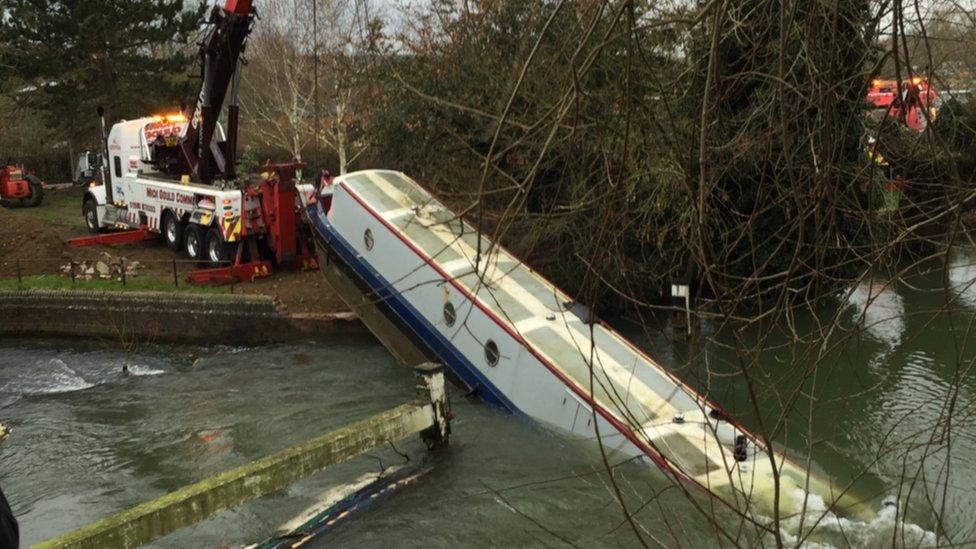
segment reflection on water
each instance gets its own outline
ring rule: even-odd
[[[950,290],[955,293],[964,304],[969,307],[976,307],[976,288],[974,284],[976,280],[976,250],[969,248],[960,247],[955,249],[950,253],[947,274]]]
[[[200,479],[305,440],[344,423],[367,416],[412,394],[411,376],[401,369],[391,368],[385,353],[369,341],[309,349],[282,347],[256,349],[220,348],[187,350],[177,347],[150,347],[127,353],[103,346],[61,342],[6,342],[0,345],[0,420],[13,428],[13,435],[0,446],[0,482],[21,522],[25,546]],[[255,532],[239,524],[215,536],[216,544],[236,530]]]
[[[903,300],[893,281],[871,279],[863,281],[850,291],[848,297],[848,303],[854,308],[854,319],[858,326],[872,336],[892,348],[897,346],[901,342],[905,329],[904,313],[905,313]]]
[[[824,426],[815,430],[836,446],[823,455],[846,456],[847,467],[836,467],[834,474],[851,478],[866,472],[880,480],[881,485],[872,489],[879,499],[886,494],[901,505],[884,507],[877,520],[860,528],[832,518],[823,525],[843,533],[856,546],[888,546],[894,538],[903,546],[935,545],[935,530],[957,542],[976,540],[976,432],[972,428],[972,414],[976,401],[976,378],[971,367],[976,355],[970,331],[976,299],[976,254],[961,249],[951,254],[944,285],[941,271],[915,276],[901,283],[882,276],[859,284],[848,296],[852,322],[875,342],[873,346],[856,336],[843,347],[841,366],[829,370],[830,376],[820,381],[835,386],[821,389],[821,394],[836,397],[831,406],[819,406],[814,415]],[[899,526],[897,536],[892,537],[893,516],[897,510],[925,528],[909,523]],[[826,537],[834,546],[842,541]]]

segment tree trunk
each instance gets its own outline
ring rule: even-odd
[[[341,176],[347,173],[347,160],[348,156],[346,146],[346,135],[344,119],[344,113],[346,105],[344,100],[337,100],[336,105],[336,129],[335,133],[336,143],[336,148],[339,159],[339,170]]]
[[[70,182],[74,182],[74,178],[76,166],[76,160],[75,145],[73,136],[69,136],[67,140],[68,163],[69,177]]]

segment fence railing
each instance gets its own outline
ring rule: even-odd
[[[11,159],[22,165],[28,170],[49,183],[64,183],[72,180],[73,163],[76,159],[68,159],[67,151],[62,154],[54,155],[21,155]]]
[[[184,259],[142,259],[134,260],[123,257],[104,256],[89,258],[17,258],[0,260],[0,281],[9,284],[16,280],[17,284],[31,287],[44,286],[49,277],[55,277],[73,285],[96,281],[103,285],[114,281],[124,288],[134,283],[139,286],[145,286],[143,280],[151,281],[155,285],[171,285],[175,288],[189,286],[188,273],[198,270],[230,266],[233,262],[227,261],[216,263]],[[232,280],[228,285],[232,294],[235,286]]]

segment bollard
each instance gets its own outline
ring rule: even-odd
[[[22,276],[21,263],[19,259],[18,259],[16,263],[16,268],[18,284],[22,284]]]
[[[125,258],[120,259],[121,273],[121,280],[123,287],[126,286],[126,263]]]
[[[427,362],[420,364],[414,368],[416,379],[416,386],[418,398],[431,403],[434,416],[432,426],[420,433],[423,440],[429,451],[439,450],[444,448],[448,445],[450,432],[450,421],[452,414],[445,386],[444,367],[440,364]]]
[[[671,288],[671,301],[675,308],[672,312],[671,319],[672,325],[675,329],[673,333],[676,336],[686,335],[690,337],[692,335],[693,327],[690,302],[690,284],[677,283],[679,284],[672,283]]]
[[[173,277],[174,283],[174,287],[178,287],[179,286],[178,279],[178,272],[176,260],[174,259],[172,262]]]

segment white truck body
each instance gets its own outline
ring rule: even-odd
[[[169,211],[179,220],[207,227],[217,224],[226,242],[235,242],[240,238],[245,210],[254,214],[248,217],[250,231],[260,232],[264,228],[258,197],[246,197],[239,189],[222,189],[216,186],[180,182],[160,177],[151,163],[151,144],[155,139],[176,140],[187,124],[180,116],[163,117],[147,117],[115,124],[108,135],[108,156],[106,167],[112,187],[112,204],[107,204],[107,190],[101,186],[90,187],[85,199],[95,199],[98,226],[104,228],[124,226],[132,228],[146,227],[153,232],[160,232],[164,215]]]
[[[86,151],[79,154],[74,171],[72,175],[72,182],[77,183],[88,182],[92,180],[97,179],[100,165],[101,165],[101,154]]]
[[[263,210],[260,192],[247,192],[237,187],[191,183],[186,176],[183,181],[176,181],[159,173],[153,163],[153,143],[161,139],[169,146],[175,146],[188,126],[181,114],[143,118],[116,123],[107,138],[104,184],[91,184],[83,200],[83,212],[90,230],[95,231],[108,228],[146,229],[151,232],[161,234],[173,250],[186,249],[192,259],[200,259],[200,249],[205,248],[211,262],[230,260],[228,246],[241,241],[245,236],[266,234],[271,220]],[[315,189],[309,184],[297,184],[296,207],[303,208]],[[218,139],[223,139],[223,129],[218,125],[216,129]]]

